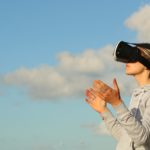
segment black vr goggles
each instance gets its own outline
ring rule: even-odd
[[[140,50],[139,51],[138,47],[144,48],[150,51],[150,44],[148,43],[129,43],[122,41],[120,41],[117,45],[116,47],[113,55],[114,55],[116,61],[118,61],[126,63],[135,62],[139,61],[140,62],[149,69],[150,69],[150,60],[147,59],[142,56]]]

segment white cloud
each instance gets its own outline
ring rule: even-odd
[[[92,73],[90,72],[94,73],[99,71],[97,70],[102,70],[104,69],[104,65],[101,59],[98,58],[96,54],[97,54],[95,50],[90,49],[85,51],[81,54],[76,56],[74,55],[69,54],[68,52],[60,54],[58,58],[59,58],[60,62],[60,67],[62,67],[62,68],[67,70],[65,71],[70,71],[84,73]],[[70,68],[70,70],[67,69]]]
[[[110,134],[106,127],[104,122],[102,122],[98,125],[94,123],[82,125],[83,128],[87,128],[90,129],[95,135],[99,134],[97,135],[110,135]]]
[[[40,66],[36,68],[31,69],[27,68],[21,68],[13,72],[6,74],[3,78],[3,82],[9,86],[15,86],[25,88],[30,96],[35,99],[47,99],[51,100],[63,98],[72,97],[84,96],[85,89],[92,85],[92,81],[95,79],[100,79],[106,82],[111,85],[112,83],[113,77],[117,76],[120,81],[119,83],[122,90],[125,91],[125,89],[128,85],[129,82],[124,80],[125,76],[124,71],[120,72],[122,65],[114,61],[112,55],[114,48],[111,44],[100,49],[95,50],[93,49],[83,51],[81,54],[75,55],[71,54],[67,52],[59,54],[58,57],[58,65],[53,67],[46,65]]]
[[[150,42],[150,5],[146,5],[142,7],[138,10],[138,11],[132,14],[125,22],[126,26],[133,30],[135,30],[137,33],[137,40],[141,42]]]

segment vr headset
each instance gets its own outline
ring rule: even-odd
[[[116,61],[127,63],[137,62],[138,61],[148,68],[149,70],[150,68],[150,60],[149,60],[145,58],[141,55],[141,51],[137,48],[139,47],[144,48],[150,51],[150,44],[148,43],[130,43],[122,41],[120,41],[117,45],[113,54],[115,58]]]

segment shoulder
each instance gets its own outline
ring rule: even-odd
[[[142,100],[145,104],[146,106],[150,106],[150,90],[146,91],[145,91],[143,95]]]

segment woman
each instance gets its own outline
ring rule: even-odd
[[[150,150],[150,48],[149,49],[143,44],[136,44],[136,48],[140,52],[140,56],[147,61],[143,62],[141,59],[131,62],[126,63],[126,75],[132,75],[138,83],[139,87],[133,91],[132,95],[129,110],[126,106],[120,96],[120,91],[115,78],[113,84],[113,89],[101,81],[96,79],[93,84],[93,88],[87,89],[86,92],[86,101],[93,109],[99,113],[105,123],[107,128],[112,135],[118,142],[116,150]],[[106,103],[110,103],[116,112],[116,118],[113,115],[107,107]],[[130,45],[126,42],[127,46]],[[150,46],[150,44],[145,44],[148,45]]]

